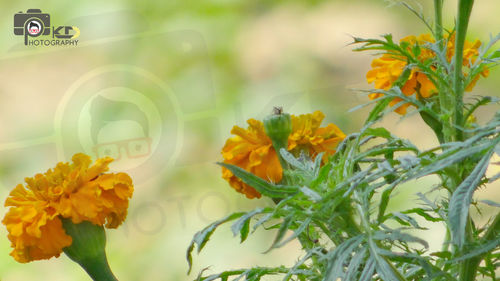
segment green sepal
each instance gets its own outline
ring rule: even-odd
[[[117,281],[111,270],[107,261],[105,250],[106,240],[105,229],[101,226],[90,223],[92,222],[84,221],[75,225],[69,218],[61,218],[65,231],[73,240],[71,245],[63,249],[63,252],[72,260],[79,264],[88,274],[94,281]]]
[[[266,117],[263,121],[264,127],[267,136],[272,140],[274,148],[278,152],[282,148],[287,149],[288,142],[288,138],[292,131],[292,123],[290,114],[280,112],[276,112]]]

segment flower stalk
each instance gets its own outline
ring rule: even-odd
[[[442,82],[438,87],[438,95],[440,104],[440,108],[443,120],[442,133],[442,137],[439,137],[439,132],[435,132],[438,137],[441,144],[446,141],[452,141],[454,133],[454,127],[452,123],[452,117],[454,108],[453,103],[453,99],[449,92],[447,87],[443,87]],[[442,16],[443,10],[443,0],[434,0],[435,23],[434,30],[434,34],[439,47],[440,51],[444,50],[445,44],[443,34]]]
[[[443,4],[443,0],[434,0],[435,18],[435,36],[437,40],[437,41],[441,42],[443,38],[443,33],[442,16]]]
[[[454,63],[453,83],[453,87],[455,94],[455,102],[454,123],[458,129],[457,132],[457,140],[461,141],[463,137],[463,133],[461,129],[463,126],[463,108],[464,106],[463,101],[464,85],[463,80],[462,65],[464,49],[465,40],[470,17],[474,1],[475,0],[459,0],[458,5],[458,12],[457,16]]]
[[[454,60],[453,86],[455,97],[454,123],[456,130],[455,140],[462,141],[463,139],[463,133],[462,128],[464,124],[463,119],[463,110],[464,106],[463,101],[464,85],[463,80],[462,65],[465,41],[466,35],[474,0],[459,0],[458,5],[458,11],[457,15]],[[477,273],[477,262],[472,259],[468,259],[460,263],[459,278],[460,281],[474,281]],[[472,237],[471,219],[469,216],[466,230],[465,238],[469,241]]]
[[[74,224],[71,219],[63,218],[62,221],[66,233],[72,237],[72,244],[62,250],[71,259],[80,265],[94,281],[118,281],[110,269],[107,259],[105,251],[106,237],[104,228],[101,226],[95,225],[90,222],[86,221],[78,224]]]

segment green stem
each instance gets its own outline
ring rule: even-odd
[[[118,281],[112,272],[107,261],[106,255],[104,254],[92,259],[84,260],[78,262],[82,267],[94,281]]]
[[[475,258],[468,259],[462,262],[461,261],[460,270],[460,280],[466,280],[471,281],[475,280],[475,277],[477,269],[476,260],[479,257],[473,257]],[[465,230],[466,236],[465,240],[470,243],[473,239],[473,234],[472,219],[469,214],[468,219]]]
[[[447,227],[446,230],[444,242],[441,248],[441,251],[444,252],[449,250],[449,248],[451,237],[450,231]]]
[[[442,14],[443,6],[443,0],[434,0],[435,20],[435,33],[436,39],[438,42],[442,42],[443,36]]]
[[[481,262],[484,257],[484,254],[472,258],[463,262],[465,263],[461,270],[460,274],[461,278],[460,280],[474,280],[477,273],[477,270]],[[482,239],[484,242],[488,242],[494,239],[498,239],[498,235],[500,234],[500,213],[498,213],[494,220],[486,232]]]
[[[454,102],[452,93],[448,90],[449,88],[442,85],[443,82],[438,82],[439,85],[436,85],[438,89],[438,95],[440,107],[441,119],[441,128],[434,129],[439,139],[440,143],[454,141],[455,130],[453,124],[452,118],[454,110]],[[439,49],[443,51],[445,47],[445,43],[443,37],[443,27],[442,20],[443,4],[443,0],[434,0],[435,23],[434,30],[434,35],[436,38],[436,40],[439,44]],[[443,67],[438,64],[437,67],[442,71],[444,71]]]
[[[453,84],[455,95],[455,105],[454,124],[459,128],[463,127],[463,95],[464,91],[462,67],[464,46],[469,21],[474,1],[475,0],[459,0],[456,28],[454,65]],[[462,129],[458,129],[457,132],[457,140],[461,141],[463,137]]]
[[[455,48],[453,82],[453,86],[455,97],[455,106],[453,122],[456,129],[456,140],[461,141],[463,140],[463,133],[462,128],[464,124],[463,119],[463,95],[464,91],[462,67],[463,61],[463,54],[466,35],[474,0],[459,0],[458,5],[458,10],[456,26]],[[477,271],[476,261],[473,259],[469,259],[460,263],[459,278],[460,281],[474,281]],[[473,238],[472,231],[473,223],[469,216],[469,218],[466,229],[466,238],[468,243],[471,243]]]

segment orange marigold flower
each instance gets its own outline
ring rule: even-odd
[[[407,60],[405,57],[391,53],[387,53],[372,61],[372,69],[367,73],[366,77],[368,83],[374,83],[375,89],[389,90],[399,78],[407,66]],[[401,88],[402,93],[408,97],[418,92],[421,98],[427,98],[437,93],[437,89],[433,82],[419,68],[413,67],[407,80]],[[481,41],[477,40],[472,43],[466,40],[464,47],[463,65],[469,67],[474,63],[479,53],[478,49],[481,45]],[[417,45],[422,46],[429,43],[434,43],[435,41],[430,34],[424,34],[417,36],[408,36],[400,40],[401,43],[405,42],[409,44],[406,51],[414,55],[413,47]],[[450,36],[445,35],[446,42],[446,52],[447,60],[450,62],[454,55],[455,39],[455,33]],[[423,47],[417,57],[418,60],[422,62],[435,57],[435,53],[431,50]],[[405,103],[394,110],[400,114],[405,114],[410,103]],[[476,75],[466,87],[466,91],[471,91],[480,76]],[[372,93],[368,95],[370,99],[375,99],[384,95],[381,93]],[[393,106],[402,101],[402,98],[394,98],[389,105]],[[489,69],[485,68],[481,73],[482,77],[487,77],[489,73]]]
[[[265,134],[264,127],[262,122],[254,119],[249,119],[247,122],[249,126],[246,130],[238,126],[234,126],[230,133],[236,136],[227,140],[225,145],[222,150],[222,154],[225,163],[233,164],[246,170],[266,180],[273,182],[279,182],[282,178],[282,169],[277,155],[273,147],[271,139]],[[238,178],[231,173],[228,169],[222,167],[222,175],[236,191],[243,193],[249,198],[260,198],[261,194],[252,187],[244,183]]]
[[[72,238],[67,235],[62,225],[61,218],[69,218],[76,224],[86,220],[98,225],[104,225],[109,228],[116,228],[123,222],[127,214],[128,202],[133,192],[133,186],[131,178],[125,173],[105,173],[112,158],[99,159],[92,166],[90,157],[83,154],[75,154],[72,159],[73,163],[58,163],[55,168],[49,170],[43,174],[38,174],[31,178],[25,178],[26,185],[19,184],[11,192],[5,203],[5,207],[10,207],[2,222],[6,225],[13,250],[10,254],[19,262],[26,262],[60,256],[63,248],[72,244]]]
[[[281,181],[283,172],[276,152],[273,147],[271,139],[265,134],[263,122],[251,118],[247,122],[249,126],[246,130],[238,126],[234,126],[230,133],[235,136],[227,140],[222,150],[222,155],[224,159],[224,163],[232,164],[242,168],[268,181],[277,183]],[[297,116],[291,116],[292,120],[292,132],[288,139],[288,151],[306,150],[313,159],[319,152],[325,152],[324,159],[333,154],[338,143],[345,138],[345,134],[334,124],[329,124],[325,127],[319,127],[325,115],[319,111],[313,113]],[[261,194],[252,187],[244,183],[227,169],[222,167],[222,175],[236,191],[244,194],[249,198],[260,198]]]
[[[313,159],[315,158],[318,153],[324,152],[323,160],[325,160],[331,155],[335,153],[336,146],[345,138],[345,134],[335,125],[331,123],[324,127],[320,127],[321,123],[325,116],[322,112],[318,111],[313,112],[315,113],[296,116],[292,116],[292,132],[289,137],[288,146],[288,150],[291,151],[297,149],[305,149]]]

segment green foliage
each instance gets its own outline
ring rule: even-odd
[[[322,153],[313,159],[308,155],[301,154],[298,158],[283,148],[279,151],[283,166],[286,185],[268,182],[239,167],[219,162],[244,182],[275,202],[274,206],[231,215],[212,224],[196,234],[188,250],[188,261],[191,267],[191,254],[196,244],[200,252],[218,226],[234,220],[230,230],[243,242],[258,228],[275,231],[275,237],[266,252],[282,247],[294,239],[302,244],[303,253],[293,266],[272,268],[254,267],[250,269],[234,270],[203,277],[202,271],[197,280],[227,280],[231,277],[237,280],[259,280],[267,274],[283,280],[310,280],[314,281],[347,280],[452,280],[473,281],[478,275],[497,281],[496,272],[500,266],[500,212],[482,227],[471,218],[469,210],[472,206],[479,208],[473,193],[480,187],[500,178],[500,174],[487,178],[485,174],[494,153],[499,151],[500,133],[500,114],[496,114],[490,121],[482,125],[467,120],[477,109],[498,101],[491,97],[478,97],[458,110],[452,102],[458,95],[453,81],[454,61],[448,62],[440,41],[433,44],[412,46],[410,52],[408,43],[395,43],[391,35],[384,35],[382,39],[368,39],[354,38],[354,44],[361,44],[357,51],[373,50],[406,58],[409,66],[389,90],[371,90],[366,93],[380,93],[384,95],[368,104],[375,104],[360,132],[349,135],[338,145],[336,153],[323,163]],[[384,116],[405,103],[411,103],[424,121],[434,132],[440,145],[423,151],[407,140],[395,136],[385,128],[375,126]],[[404,188],[406,182],[419,181],[426,177],[439,178],[439,184],[432,189],[415,191],[421,205],[390,211],[389,206],[395,190]],[[439,94],[428,98],[407,96],[400,90],[408,80],[411,67],[416,67],[435,84]],[[499,35],[483,48],[473,65],[467,67],[468,75],[461,75],[463,86],[468,84],[486,68],[499,63],[498,51],[489,50],[500,39]],[[444,226],[447,233],[440,252],[430,252],[428,242],[419,237],[419,233],[435,224]],[[423,62],[417,58],[423,49],[431,50],[437,55]],[[497,207],[500,203],[484,199],[482,203]],[[400,102],[388,108],[393,98],[400,98]],[[422,15],[412,9],[423,20]]]
[[[491,253],[498,245],[498,239],[475,245],[466,252],[459,249],[468,243],[463,238],[473,191],[485,182],[484,171],[500,137],[500,119],[496,118],[480,129],[475,129],[475,135],[463,142],[447,143],[422,152],[409,142],[398,138],[385,129],[366,127],[359,133],[350,136],[339,146],[339,150],[326,165],[320,166],[319,156],[314,161],[305,157],[294,158],[289,152],[281,150],[282,157],[292,168],[291,187],[287,187],[271,184],[238,167],[220,163],[268,197],[282,199],[276,206],[258,209],[244,213],[237,213],[216,222],[195,236],[193,243],[202,248],[219,225],[236,219],[231,228],[234,234],[240,236],[242,242],[246,240],[253,219],[253,230],[268,224],[278,231],[268,251],[284,246],[293,239],[299,239],[307,253],[293,267],[276,270],[257,268],[214,275],[208,278],[236,275],[254,280],[268,274],[292,277],[298,275],[309,280],[375,280],[456,280],[458,272],[456,262]],[[394,212],[386,212],[393,190],[404,183],[434,174],[442,178],[444,189],[449,171],[457,163],[461,163],[464,171],[471,171],[451,195],[450,201],[432,202],[420,193],[423,206]],[[444,223],[451,232],[454,243],[452,252],[424,255],[427,251],[427,242],[414,235],[411,229],[424,230],[415,217],[420,217],[431,223]],[[400,156],[388,158],[387,153],[397,154],[403,152]],[[389,175],[398,176],[388,180]]]

